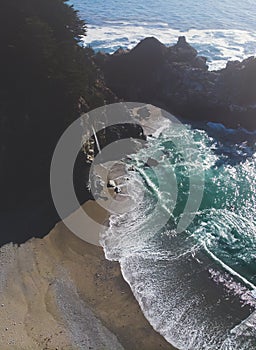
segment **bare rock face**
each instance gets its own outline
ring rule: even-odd
[[[115,51],[114,54],[115,55],[121,55],[129,52],[129,50],[126,50],[120,47],[120,48]]]
[[[102,59],[96,61],[103,71],[107,84],[118,97],[127,101],[147,102],[163,108],[176,115],[189,120],[202,121],[200,120],[220,122],[229,127],[236,127],[241,126],[252,130],[256,129],[256,58],[251,57],[241,62],[229,62],[225,69],[217,71],[209,71],[206,58],[198,55],[197,51],[189,44],[184,37],[179,37],[177,44],[168,48],[155,38],[146,38],[130,51],[120,51],[113,55],[98,56]]]
[[[172,58],[173,61],[180,62],[188,62],[193,60],[197,55],[197,50],[192,47],[189,43],[187,43],[185,36],[180,36],[178,39],[178,40],[177,44],[176,44],[170,48],[169,49],[169,53]]]

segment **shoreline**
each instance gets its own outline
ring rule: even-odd
[[[2,266],[0,275],[1,285],[1,324],[0,339],[1,349],[12,350],[44,349],[95,349],[102,350],[127,349],[136,350],[175,349],[159,333],[155,332],[144,316],[128,285],[123,278],[120,270],[119,263],[108,261],[105,257],[102,248],[91,245],[81,240],[68,230],[63,223],[59,222],[51,232],[44,239],[33,239],[18,247],[10,244],[1,248],[1,257],[0,262]],[[95,201],[87,201],[83,207],[96,215],[95,219],[104,223],[107,213],[99,212]],[[15,285],[11,282],[16,279]]]
[[[34,238],[19,247],[12,244],[6,245],[0,249],[0,260],[1,270],[0,274],[1,308],[1,320],[0,341],[1,349],[12,350],[39,350],[43,348],[47,350],[59,349],[68,350],[86,349],[111,350],[127,349],[136,350],[175,349],[164,337],[154,330],[145,317],[133,293],[132,289],[123,276],[118,262],[106,259],[102,248],[85,242],[90,235],[100,235],[89,226],[85,228],[84,241],[77,237],[65,226],[63,222],[59,222],[49,234],[42,239]],[[158,137],[164,126],[164,121],[168,123],[176,122],[171,119],[167,119],[165,114],[159,113],[160,109],[150,109],[150,105],[144,105],[143,109],[134,109],[132,118],[140,122],[146,136]],[[105,180],[103,189],[116,199],[116,205],[120,205],[121,195],[115,193],[114,188],[107,188],[108,180],[116,180],[117,187],[127,178],[126,167],[122,161],[118,161],[116,165],[109,171],[107,177],[104,177],[104,164],[97,165],[96,175]],[[101,207],[96,201],[88,200],[83,205],[84,210],[94,220],[100,224],[107,226],[110,213]],[[105,192],[98,193],[104,198]],[[71,216],[77,217],[75,211]]]
[[[1,299],[2,309],[0,318],[1,322],[0,341],[1,349],[12,350],[26,350],[57,349],[74,350],[78,349],[119,350],[154,350],[158,349],[175,350],[159,333],[154,330],[145,317],[127,282],[123,278],[119,262],[107,260],[102,247],[92,245],[75,236],[63,223],[59,221],[45,238],[33,238],[20,246],[8,244],[0,248],[0,263],[2,267],[0,274]],[[101,224],[107,226],[110,213],[100,206],[96,201],[88,200],[81,206],[92,219]],[[145,135],[155,133],[159,126],[164,126],[155,114],[144,126]],[[122,162],[118,162],[108,175],[108,180],[122,177],[127,174]],[[109,193],[117,199],[117,205],[123,199],[110,188]],[[99,235],[99,232],[93,232],[93,228],[86,227],[87,234]],[[117,185],[121,185],[122,179],[117,181]],[[100,165],[98,172],[103,171]],[[13,279],[17,281],[14,286]]]

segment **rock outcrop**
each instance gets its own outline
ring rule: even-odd
[[[191,120],[203,120],[220,122],[230,127],[242,126],[248,129],[256,129],[256,58],[252,57],[246,59],[242,62],[228,62],[226,68],[218,71],[209,71],[205,57],[199,56],[196,50],[186,42],[185,37],[180,37],[176,45],[168,48],[156,39],[152,37],[143,40],[134,48],[130,51],[118,50],[112,55],[97,53],[94,60],[104,72],[106,83],[119,98],[127,101],[146,102],[161,107],[178,116]]]

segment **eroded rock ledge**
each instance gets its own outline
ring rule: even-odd
[[[196,50],[186,42],[185,37],[179,37],[177,44],[168,48],[155,38],[151,37],[143,40],[132,50],[118,50],[112,55],[100,53],[95,54],[95,60],[97,64],[103,71],[107,84],[118,97],[127,101],[145,102],[161,107],[178,116],[191,120],[204,120],[216,122],[220,122],[229,127],[236,127],[240,126],[252,130],[256,129],[256,57],[250,57],[241,62],[237,61],[227,63],[226,68],[218,71],[208,71],[207,58],[199,56]]]

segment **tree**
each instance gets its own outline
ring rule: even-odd
[[[82,47],[80,42],[81,36],[86,34],[85,23],[79,19],[77,12],[63,0],[8,0],[0,3],[0,43],[1,47],[0,66],[0,183],[1,196],[0,208],[5,209],[15,205],[31,194],[40,200],[39,192],[45,191],[49,193],[49,170],[52,153],[60,136],[65,129],[79,114],[78,102],[82,95],[86,108],[93,108],[104,103],[104,93],[98,87],[98,72],[91,58],[91,50]]]

